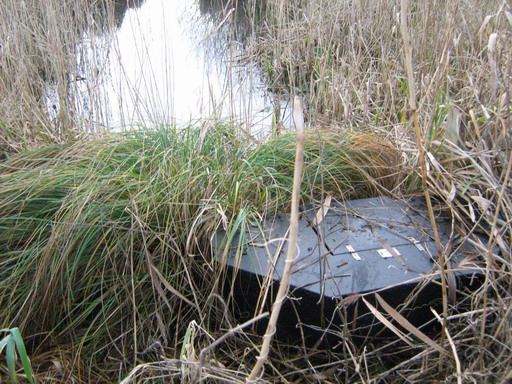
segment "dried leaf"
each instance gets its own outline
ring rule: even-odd
[[[492,232],[500,248],[504,253],[504,254],[508,254],[509,252],[509,248],[503,239],[503,238],[498,228],[494,227]]]
[[[416,347],[406,336],[404,333],[397,328],[388,320],[374,307],[363,297],[362,298],[362,299],[366,305],[378,320],[380,321],[394,333],[402,340],[411,347],[414,348]]]
[[[229,221],[220,204],[218,204],[216,209],[219,214],[223,225],[223,229],[225,230],[229,227],[228,223]]]
[[[479,255],[471,255],[463,258],[458,264],[458,268],[465,269],[464,267],[467,266],[473,266],[473,267],[477,266],[476,261],[479,260]]]
[[[346,297],[342,299],[342,303],[344,306],[348,306],[353,304],[356,303],[359,298],[362,297],[361,295],[357,294],[351,294],[353,295],[346,296]]]
[[[496,42],[498,37],[498,34],[496,33],[492,33],[489,38],[488,47],[489,53],[493,54],[496,46]]]
[[[185,302],[195,308],[199,311],[200,311],[196,304],[195,304],[188,299],[168,283],[167,281],[158,269],[153,265],[151,265],[151,267],[154,272],[157,276],[159,280],[165,287],[165,288]]]
[[[446,268],[445,273],[448,285],[448,303],[452,305],[455,305],[456,301],[457,283],[457,281],[449,260],[447,260],[446,263]]]
[[[473,206],[472,205],[470,201],[468,201],[468,205],[470,217],[473,223],[476,223],[476,217]]]
[[[481,196],[475,195],[471,196],[471,198],[475,201],[482,212],[487,212],[491,205],[492,207],[492,202],[489,200]]]
[[[433,348],[441,353],[448,354],[448,352],[438,344],[426,335],[413,325],[399,313],[393,308],[379,295],[375,294],[377,299],[380,304],[388,314],[404,328],[408,331]]]
[[[512,13],[508,12],[510,11],[505,11],[505,14],[508,20],[512,27]]]
[[[320,225],[324,218],[330,208],[332,197],[331,195],[327,195],[324,200],[321,207],[320,208],[317,212],[315,217],[313,221],[313,225],[316,226]]]
[[[492,15],[487,15],[484,20],[478,32],[479,35],[481,35],[487,25],[492,17]]]
[[[460,113],[456,108],[451,108],[448,113],[446,119],[446,124],[445,137],[451,142],[457,145],[459,141]]]
[[[430,161],[436,170],[437,171],[441,173],[442,173],[442,170],[440,165],[433,155],[429,152],[427,152],[427,155]]]
[[[456,187],[453,181],[452,180],[451,186],[451,190],[447,198],[450,203],[453,201],[456,195],[457,188]]]

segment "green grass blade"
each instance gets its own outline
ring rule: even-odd
[[[17,382],[16,378],[15,367],[16,354],[15,347],[15,342],[13,338],[12,334],[6,337],[8,338],[6,354],[6,358],[8,369],[9,376],[11,380],[12,384]]]
[[[30,383],[34,383],[31,364],[26,351],[25,345],[22,338],[19,328],[15,327],[16,328],[11,329],[11,333],[17,348],[27,379]]]
[[[2,353],[4,348],[9,342],[11,338],[11,335],[8,335],[1,340],[0,341],[0,353]],[[4,331],[6,330],[1,330]]]
[[[195,326],[195,321],[191,321],[188,326],[184,337],[182,346],[179,357],[180,357],[180,360],[184,360],[186,356],[186,350],[189,343],[192,330]]]

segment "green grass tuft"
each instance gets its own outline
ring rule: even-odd
[[[0,311],[1,327],[17,324],[30,339],[32,348],[49,349],[57,343],[80,345],[76,352],[92,370],[114,359],[127,369],[139,361],[139,354],[148,342],[148,334],[163,340],[171,356],[180,357],[176,340],[181,340],[191,318],[202,319],[203,308],[218,276],[212,272],[216,268],[208,252],[208,239],[218,228],[234,230],[271,213],[288,207],[291,195],[295,136],[283,135],[256,147],[251,146],[229,126],[219,126],[206,132],[194,127],[184,130],[165,128],[112,135],[100,140],[45,148],[10,158],[0,165],[0,293]],[[393,187],[399,156],[391,145],[372,135],[324,131],[309,133],[306,140],[303,201],[308,202],[326,193],[349,197],[367,197]]]

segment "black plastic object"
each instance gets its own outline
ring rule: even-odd
[[[432,318],[430,307],[440,308],[441,296],[438,254],[426,208],[422,200],[396,201],[383,197],[332,204],[318,226],[315,221],[319,208],[311,207],[303,212],[299,224],[298,255],[291,279],[290,297],[283,307],[277,329],[277,336],[284,341],[293,342],[304,337],[314,344],[321,335],[342,335],[344,326],[348,326],[360,337],[375,336],[377,331],[382,329],[379,322],[360,299],[361,294],[376,307],[372,292],[378,292],[381,297],[417,326]],[[226,292],[235,300],[241,320],[250,318],[261,304],[264,282],[273,279],[263,305],[267,311],[276,292],[286,257],[289,215],[278,215],[258,226],[250,227],[241,238],[239,232],[232,241],[226,254],[227,235],[219,232],[214,241],[216,255],[227,254],[227,264],[233,278]],[[449,258],[448,269],[455,271],[451,276],[458,284],[459,290],[469,286],[474,288],[480,274],[478,266],[469,261],[473,255],[472,249],[450,241],[450,222],[437,216],[437,224],[443,248],[450,242],[450,247],[457,250]]]

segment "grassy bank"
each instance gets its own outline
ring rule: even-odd
[[[0,165],[0,228],[0,252],[1,328],[17,323],[23,333],[34,356],[65,353],[79,362],[63,361],[79,378],[97,379],[114,368],[119,374],[145,360],[141,353],[149,346],[151,338],[158,339],[168,358],[178,358],[187,326],[193,318],[210,332],[215,332],[222,310],[208,303],[221,273],[207,247],[211,236],[217,229],[235,230],[276,211],[286,209],[289,204],[293,172],[294,140],[293,135],[285,135],[253,148],[231,127],[202,129],[191,127],[182,131],[170,129],[116,135],[102,140],[48,147],[11,158]],[[369,134],[351,134],[334,131],[321,134],[311,131],[308,136],[306,151],[305,185],[302,195],[305,202],[319,197],[321,192],[348,197],[362,197],[380,194],[396,186],[399,158],[398,152],[389,144]]]

